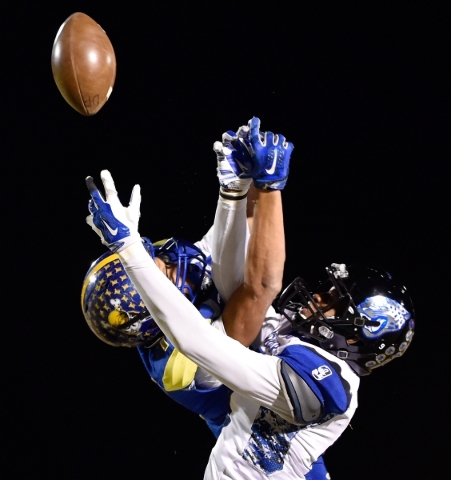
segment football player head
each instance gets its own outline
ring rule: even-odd
[[[414,333],[415,322],[413,305],[405,286],[399,283],[386,271],[370,267],[358,266],[347,267],[343,264],[334,264],[326,268],[328,277],[314,289],[309,289],[301,278],[295,279],[280,296],[277,302],[277,308],[291,323],[294,330],[310,341],[347,362],[359,376],[368,375],[374,369],[387,364],[394,359],[402,356],[410,344]]]
[[[133,347],[144,345],[151,345],[161,337],[162,333],[150,314],[119,260],[118,255],[111,252],[107,252],[96,260],[91,266],[86,275],[82,286],[81,299],[82,308],[86,321],[93,332],[104,342],[111,345]],[[193,244],[184,240],[172,238],[153,244],[144,237],[143,242],[146,249],[163,272],[191,302],[195,303],[211,285],[209,266],[204,254]]]

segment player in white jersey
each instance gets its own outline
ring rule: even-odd
[[[266,478],[270,475],[276,478],[304,478],[312,463],[341,433],[348,423],[357,405],[356,396],[358,378],[346,361],[339,359],[348,350],[342,346],[337,347],[342,354],[336,356],[319,347],[303,341],[296,332],[296,328],[306,324],[312,318],[312,328],[308,333],[319,342],[326,339],[332,346],[333,320],[348,321],[341,314],[342,303],[349,300],[348,311],[352,308],[352,299],[344,289],[336,298],[334,293],[324,292],[296,309],[290,310],[296,303],[289,300],[283,312],[287,319],[286,328],[278,328],[264,348],[266,355],[255,353],[199,321],[199,313],[189,302],[173,301],[177,289],[160,271],[144,249],[137,233],[124,215],[111,179],[106,180],[107,202],[103,201],[91,180],[90,188],[96,207],[94,221],[113,249],[117,249],[119,257],[159,326],[181,352],[232,389],[230,423],[223,430],[210,458],[205,478]],[[369,342],[386,328],[401,331],[406,323],[406,315],[402,312],[401,317],[391,321],[372,320],[368,312],[374,311],[371,299],[367,298],[366,311],[354,316],[354,336],[345,339],[348,345],[357,344],[362,341],[356,331],[367,327]],[[256,273],[267,274],[268,251],[264,249],[269,237],[264,235],[265,219],[262,208],[263,217],[256,243],[251,241],[245,268],[254,269],[252,280],[258,283]],[[223,316],[230,318],[230,311],[242,320],[245,315],[252,319],[254,310],[242,299],[242,291],[230,299]],[[375,358],[375,362],[383,362],[403,351],[400,346],[396,353],[387,348],[385,359]],[[276,257],[276,273],[283,265],[283,256]],[[255,148],[261,141],[256,131],[252,136]],[[326,293],[332,298],[331,303],[324,300]],[[238,322],[239,328],[246,330],[247,326]],[[334,279],[338,272],[342,270],[331,270]],[[366,367],[372,368],[368,359]],[[265,228],[272,225],[270,220]]]

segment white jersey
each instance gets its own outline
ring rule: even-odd
[[[303,478],[315,460],[337,439],[348,424],[357,406],[357,391],[359,379],[345,362],[316,347],[304,342],[290,334],[277,316],[265,326],[260,342],[260,352],[251,351],[203,321],[199,312],[158,269],[141,244],[134,244],[118,255],[147,307],[165,334],[177,349],[232,390],[230,422],[223,430],[211,454],[204,479],[284,479]]]

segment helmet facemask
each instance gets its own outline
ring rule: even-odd
[[[208,266],[205,256],[201,250],[193,244],[184,240],[171,238],[162,245],[155,249],[155,256],[161,259],[167,266],[176,266],[176,278],[174,283],[181,292],[194,304],[201,291],[208,289],[211,285],[211,279],[207,272]]]

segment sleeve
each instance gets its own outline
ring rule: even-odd
[[[163,332],[176,348],[192,361],[210,373],[231,389],[255,401],[260,405],[265,406],[289,421],[292,421],[292,413],[281,387],[278,370],[278,358],[253,352],[231,338],[224,335],[204,321],[195,306],[191,304],[157,267],[142,245],[137,243],[120,252],[119,256],[127,272],[149,310]]]
[[[196,388],[201,389],[199,390],[218,388],[223,384],[219,380],[210,373],[199,366],[195,374],[194,381]],[[220,318],[211,323],[212,327],[218,330],[224,335],[226,335],[225,329],[223,325],[222,318]]]
[[[348,409],[351,399],[351,385],[342,375],[341,366],[337,361],[325,357],[315,350],[303,345],[296,344],[286,347],[279,356],[281,360],[279,367],[279,372],[282,386],[291,409],[293,416],[297,424],[306,424],[319,421],[330,415],[341,414]]]
[[[235,290],[243,283],[244,277],[244,268],[249,238],[249,233],[246,214],[247,199],[229,200],[219,197],[213,228],[211,251],[212,263],[212,277],[216,287],[222,299],[226,302]]]

